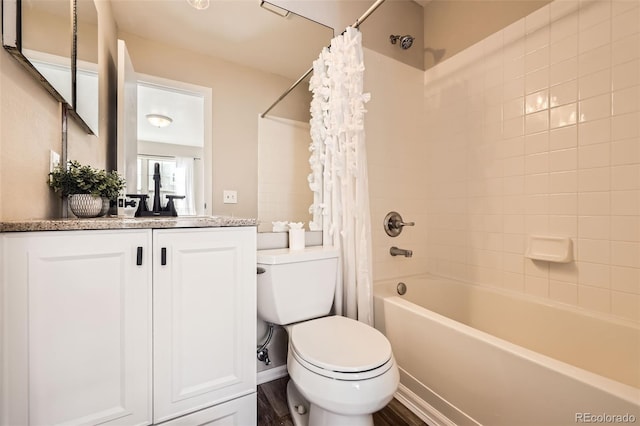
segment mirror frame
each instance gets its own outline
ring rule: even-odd
[[[90,134],[94,133],[74,108],[77,94],[76,80],[77,46],[77,29],[76,0],[69,0],[69,5],[71,12],[71,24],[70,32],[71,34],[70,47],[71,95],[71,105],[64,98],[40,72],[36,68],[22,52],[22,0],[2,0],[2,43],[4,48],[39,82],[56,100],[64,105],[69,113],[83,130]]]

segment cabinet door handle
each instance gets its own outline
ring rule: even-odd
[[[162,247],[161,250],[161,265],[163,265],[163,266],[167,264],[166,253],[166,247]]]
[[[142,265],[143,253],[143,248],[142,246],[138,246],[137,249],[136,261],[136,265],[140,266]]]

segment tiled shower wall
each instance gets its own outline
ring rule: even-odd
[[[425,73],[425,142],[427,146],[428,218],[428,266],[435,273],[560,302],[634,321],[640,321],[640,0],[555,1]],[[529,235],[571,236],[575,261],[565,264],[532,261],[524,256]]]

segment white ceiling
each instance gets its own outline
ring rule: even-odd
[[[138,88],[138,140],[202,147],[204,143],[204,99],[203,95],[151,84],[139,83]],[[167,127],[161,128],[152,126],[146,118],[146,114],[157,114],[169,117],[174,121]]]

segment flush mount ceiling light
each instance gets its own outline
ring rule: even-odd
[[[204,10],[208,8],[210,3],[210,0],[186,0],[191,6],[198,10]]]
[[[172,122],[173,120],[169,117],[164,115],[158,114],[147,114],[146,117],[149,123],[154,126],[159,128],[163,128],[169,126]]]

